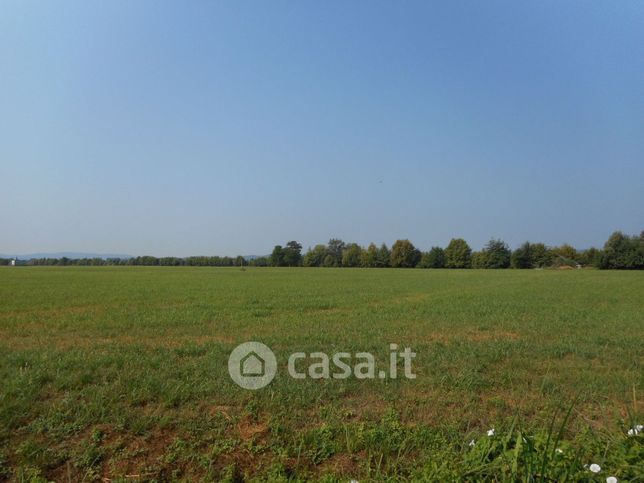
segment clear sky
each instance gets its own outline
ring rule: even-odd
[[[0,253],[74,251],[185,256],[203,254],[268,254],[274,245],[295,239],[306,247],[336,237],[363,244],[408,238],[423,250],[461,236],[477,249],[492,237],[501,237],[513,247],[526,240],[583,247],[602,244],[616,228],[635,235],[644,229],[644,2],[638,1],[315,1],[46,1],[4,0],[0,14]]]

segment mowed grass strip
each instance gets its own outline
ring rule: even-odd
[[[516,418],[524,431],[542,432],[557,409],[574,404],[566,429],[570,437],[590,431],[617,437],[640,416],[644,332],[644,272],[532,270],[528,271],[325,269],[118,267],[1,267],[0,276],[0,478],[114,478],[136,475],[140,479],[235,479],[281,475],[290,478],[356,477],[361,478],[410,477],[418,473],[466,478],[468,474],[455,460],[464,459],[462,441],[491,427],[510,427]],[[287,356],[293,352],[370,352],[386,367],[390,343],[411,347],[418,354],[413,365],[417,379],[293,380],[286,373]],[[252,393],[236,386],[227,374],[227,356],[237,344],[251,340],[262,341],[275,351],[280,371],[269,387]],[[442,457],[446,466],[428,468],[427,461]],[[477,470],[471,478],[491,476]]]

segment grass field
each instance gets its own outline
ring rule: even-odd
[[[644,481],[643,435],[627,437],[626,430],[643,421],[640,401],[644,379],[644,273],[607,271],[431,270],[109,267],[2,267],[0,274],[0,479],[75,481],[197,480],[400,479],[451,480],[583,479],[602,482],[611,474],[623,481]],[[285,373],[286,360],[291,352],[370,352],[385,363],[391,343],[410,347],[418,354],[413,363],[417,379],[333,380],[294,380]],[[250,391],[237,387],[228,376],[227,359],[234,346],[253,339],[271,346],[278,359],[278,377],[265,389]],[[603,467],[597,475],[583,467],[593,462]]]

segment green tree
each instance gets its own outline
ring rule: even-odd
[[[446,262],[445,266],[448,268],[471,268],[471,249],[465,240],[459,238],[457,239],[452,239],[445,251],[445,258]]]
[[[551,251],[545,244],[541,243],[535,243],[531,245],[531,254],[532,262],[534,267],[542,268],[548,266],[552,264],[552,255]]]
[[[566,263],[571,263],[579,261],[579,253],[575,248],[568,244],[564,244],[562,245],[551,249],[551,252],[554,257],[559,259]]]
[[[526,241],[518,248],[512,253],[511,260],[511,267],[519,269],[527,269],[532,268],[534,264],[533,260],[532,245]]]
[[[328,268],[331,267],[337,267],[335,259],[331,254],[327,254],[324,259],[323,264],[323,266]]]
[[[364,267],[371,268],[377,267],[378,259],[377,261],[378,253],[378,249],[374,243],[370,243],[366,250],[363,250],[362,255],[361,265]]]
[[[327,246],[327,253],[333,258],[334,262],[334,266],[339,267],[342,263],[342,257],[343,251],[345,247],[345,243],[339,239],[330,239]]]
[[[343,251],[342,262],[342,267],[359,267],[361,263],[363,250],[358,244],[354,243],[350,243],[345,247]]]
[[[390,258],[391,254],[390,251],[385,243],[383,243],[378,250],[377,257],[377,267],[382,268],[390,266]]]
[[[421,256],[420,260],[417,265],[417,268],[424,268],[422,269],[430,268],[428,264],[428,258],[429,252],[421,252]]]
[[[258,257],[254,259],[249,261],[249,265],[254,266],[261,267],[265,267],[270,266],[270,261],[269,257],[261,256],[263,257]]]
[[[289,241],[286,245],[283,250],[283,261],[285,265],[291,267],[300,266],[302,261],[302,254],[301,256],[302,245],[296,241]]]
[[[284,257],[284,248],[280,245],[276,245],[274,248],[272,253],[270,257],[270,262],[272,267],[278,267],[285,266]]]
[[[484,250],[472,252],[471,257],[471,268],[476,269],[484,269],[488,268],[488,259],[489,261],[488,253]]]
[[[429,252],[424,255],[424,265],[428,268],[445,268],[445,253],[443,249],[435,246],[431,248]]]
[[[594,247],[591,247],[585,250],[584,250],[579,253],[579,261],[582,265],[587,266],[596,266],[599,264],[601,256],[601,251]]]
[[[325,257],[327,256],[327,247],[321,244],[317,244],[313,249],[309,249],[304,256],[303,261],[303,265],[309,267],[318,267],[323,266]]]
[[[604,249],[599,264],[599,268],[620,269],[640,269],[644,268],[644,253],[642,249],[642,235],[639,237],[630,237],[625,235],[621,232],[617,231],[612,234],[604,245]]]
[[[164,257],[159,259],[159,265],[168,266],[177,266],[181,265],[181,261],[183,261],[179,258],[173,257]],[[108,262],[109,264],[109,259]]]
[[[495,269],[506,268],[510,267],[511,257],[511,251],[506,243],[499,239],[493,239],[489,241],[484,249],[486,255],[485,268]]]
[[[416,249],[412,243],[406,239],[404,240],[398,240],[393,244],[390,257],[390,263],[392,267],[407,268],[412,268],[416,266],[420,260],[421,256],[420,251]]]
[[[159,261],[156,257],[152,256],[140,256],[142,257],[137,257],[137,265],[150,266],[154,266],[159,264]],[[68,258],[66,263],[65,261],[65,264],[69,264],[69,260]],[[61,260],[65,259],[65,257],[64,256]]]

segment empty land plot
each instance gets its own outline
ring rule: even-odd
[[[584,474],[584,464],[600,462],[605,470],[627,479],[643,473],[641,436],[627,438],[626,431],[641,420],[644,332],[644,272],[527,270],[430,270],[118,267],[1,267],[0,276],[0,478],[66,481],[125,478],[129,480],[370,479],[403,478],[430,479],[467,479],[522,478],[564,468],[574,480]],[[388,366],[391,343],[414,350],[414,379],[292,379],[286,368],[290,353],[372,352],[379,366]],[[278,360],[278,374],[270,385],[255,392],[242,389],[229,378],[227,360],[232,349],[244,341],[259,341],[271,347]],[[546,435],[557,433],[568,409],[570,414],[555,452]]]

